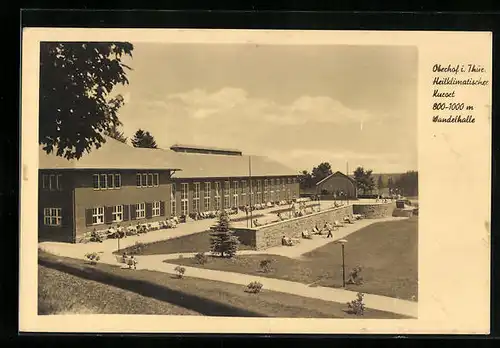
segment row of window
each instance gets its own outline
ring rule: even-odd
[[[233,181],[231,190],[231,181],[224,181],[223,197],[221,195],[221,182],[214,182],[214,210],[221,210],[221,198],[223,198],[223,208],[238,207],[240,204],[239,196],[244,201],[248,192],[251,197],[252,202],[261,203],[264,196],[264,202],[279,200],[286,197],[287,199],[292,198],[290,189],[286,187],[286,182],[284,178],[281,185],[274,185],[274,179],[269,180],[272,184],[268,195],[269,186],[267,185],[268,180],[263,180],[266,188],[263,196],[261,191],[262,185],[261,180],[255,181],[257,188],[255,192],[252,186],[250,191],[247,187],[247,181]],[[181,214],[187,214],[189,206],[189,183],[181,183]],[[192,207],[192,211],[200,211],[201,196],[200,191],[201,187],[201,183],[193,182]],[[211,210],[211,186],[212,182],[204,182],[204,193],[203,197],[205,210]],[[170,196],[171,205],[171,215],[176,215],[176,198],[175,200],[176,189],[175,182],[172,186],[171,197]],[[293,183],[290,177],[287,183]],[[276,183],[280,183],[280,179],[276,179]],[[254,200],[254,194],[258,197]]]
[[[100,190],[117,189],[121,188],[121,175],[119,174],[115,174],[109,173],[111,174],[93,174],[93,186],[94,190]]]
[[[61,191],[62,189],[62,175],[60,174],[43,174],[42,177],[42,188],[46,190],[55,191]]]
[[[157,173],[137,173],[136,176],[136,188],[153,187],[158,187],[159,185],[159,174]]]
[[[105,221],[105,207],[101,206],[92,208],[92,220],[91,225],[98,225],[103,224],[106,222],[118,223],[129,219],[125,219],[124,209],[129,209],[128,205],[117,205],[110,207],[112,210],[111,217],[111,221]],[[131,211],[134,214],[130,218],[137,220],[141,219],[145,219],[147,217],[146,210],[146,203],[144,202],[134,204],[135,212]],[[161,216],[161,207],[163,202],[157,201],[151,202],[151,217],[156,217]]]

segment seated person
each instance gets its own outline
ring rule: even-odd
[[[253,221],[253,225],[256,226],[260,226],[261,224],[257,221],[259,220],[255,219]]]
[[[108,236],[112,238],[116,238],[117,237],[116,230],[113,226],[110,226],[107,231]]]
[[[344,222],[349,223],[351,223],[352,225],[353,221],[350,217],[351,216],[345,216],[344,218]]]
[[[285,246],[293,246],[293,244],[292,240],[284,235],[283,234],[282,241],[282,245]]]
[[[95,227],[91,234],[91,241],[99,242],[102,243],[103,241],[102,237],[100,235],[96,230]]]
[[[308,230],[307,229],[303,231],[302,234],[302,238],[307,239],[312,239],[312,235],[310,235]]]
[[[122,238],[126,237],[126,234],[123,227],[122,226],[118,224],[117,227],[116,232],[118,236],[118,238]]]
[[[321,235],[321,231],[317,225],[317,224],[313,227],[312,231],[313,233]]]

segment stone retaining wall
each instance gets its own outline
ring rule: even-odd
[[[261,250],[280,245],[283,235],[292,238],[301,238],[302,231],[306,229],[310,231],[316,224],[321,228],[327,221],[332,223],[336,220],[342,221],[344,216],[353,214],[353,205],[330,209],[300,217],[278,222],[255,228],[231,228],[239,238],[241,243],[252,247],[257,250]]]
[[[373,204],[353,204],[353,214],[360,214],[364,215],[368,219],[374,219],[378,218],[391,217],[395,208],[395,203],[377,203]]]

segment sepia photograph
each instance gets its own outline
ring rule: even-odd
[[[238,44],[176,44],[121,42],[41,42],[40,49],[38,235],[39,239],[38,310],[39,315],[80,314],[137,314],[317,318],[417,318],[418,293],[418,182],[417,159],[417,48],[413,46],[289,46]]]
[[[490,276],[491,38],[490,33],[203,30],[103,29],[35,29],[25,30],[23,51],[22,178],[20,245],[20,323],[25,330],[48,332],[322,333],[487,333],[489,326]],[[457,48],[459,43],[467,43],[467,50]]]

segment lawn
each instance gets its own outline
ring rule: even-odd
[[[366,293],[383,295],[408,300],[418,300],[418,218],[414,217],[410,219],[396,221],[375,223],[347,236],[348,242],[345,246],[345,255],[346,273],[358,265],[363,268],[361,275],[364,281],[362,285],[346,285],[347,289]],[[342,287],[342,262],[340,245],[331,243],[303,255],[302,259],[294,259],[273,255],[259,255],[237,256],[233,259],[210,257],[209,262],[204,265],[197,264],[194,259],[188,258],[166,261],[194,267],[199,267],[290,280],[318,286],[337,287]],[[261,261],[267,259],[271,260],[271,270],[263,273],[259,265]]]
[[[164,254],[179,253],[202,252],[202,251],[207,252],[210,250],[210,231],[202,232],[184,236],[156,242],[145,244],[142,249],[137,255],[153,255]],[[120,254],[124,252],[130,253],[134,248],[133,246],[122,250],[113,252],[116,254]],[[242,250],[248,250],[252,247],[246,245],[240,244],[239,249]]]
[[[39,309],[41,313],[82,312],[123,314],[177,314],[246,317],[286,317],[309,318],[357,318],[345,312],[346,304],[330,302],[265,290],[258,294],[247,293],[244,286],[187,277],[179,279],[165,273],[143,270],[135,271],[104,264],[92,266],[81,260],[61,257],[39,252]],[[395,319],[404,317],[390,313],[372,310],[367,310],[363,318],[376,318]]]

